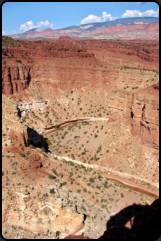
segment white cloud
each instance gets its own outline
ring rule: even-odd
[[[37,27],[46,27],[53,28],[53,24],[51,23],[47,20],[45,22],[41,21],[42,22],[37,22]]]
[[[89,15],[80,22],[80,24],[83,24],[97,22],[101,22],[114,20],[118,17],[112,17],[111,14],[107,14],[105,11],[102,13],[102,17],[97,17],[99,16],[93,15],[94,14]]]
[[[2,31],[2,35],[6,34],[5,31]]]
[[[15,31],[12,33],[15,34],[17,32]]]
[[[136,10],[126,10],[126,11],[122,16],[123,18],[132,17],[141,17],[142,15],[142,13],[140,11]]]
[[[21,24],[20,29],[18,30],[23,30],[23,32],[27,31],[33,28],[36,28],[36,26],[34,25],[32,20],[25,23],[26,24]]]
[[[148,10],[143,13],[143,16],[152,17],[158,17],[159,15],[159,7],[157,11],[152,10]]]
[[[134,17],[158,17],[159,15],[159,7],[157,11],[152,10],[148,10],[143,12],[141,12],[137,10],[126,10],[126,11],[122,16],[123,18]]]
[[[44,27],[48,27],[53,28],[53,24],[51,23],[47,20],[44,22],[43,21],[37,22],[37,26],[36,24],[35,26],[32,20],[25,23],[26,24],[22,24],[21,23],[20,28],[19,30],[23,30],[23,32],[27,31],[34,28]]]

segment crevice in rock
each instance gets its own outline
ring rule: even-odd
[[[18,109],[18,105],[17,106],[18,113],[17,114],[21,119],[21,112],[19,108]],[[16,84],[16,86],[17,86],[17,85]]]
[[[84,216],[83,225],[85,225],[85,221],[87,217],[87,215],[83,213]]]
[[[16,81],[15,84],[17,93],[18,91],[18,87]]]
[[[144,109],[146,108],[146,104],[145,103],[142,109],[142,118],[144,114]]]
[[[131,112],[131,117],[133,120],[134,115],[132,111]]]
[[[7,73],[8,78],[11,88],[11,94],[13,94],[13,85],[11,80],[10,67],[8,69],[8,75]]]
[[[23,133],[23,137],[25,146],[27,147],[28,146],[27,143],[24,132]]]
[[[30,67],[28,71],[28,76],[26,77],[27,83],[28,87],[29,85],[31,80],[30,69]]]

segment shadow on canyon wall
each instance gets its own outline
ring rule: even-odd
[[[118,213],[110,218],[111,219],[107,221],[106,228],[107,228],[103,235],[99,238],[97,239],[139,239],[146,240],[144,239],[151,240],[158,240],[161,234],[160,226],[159,209],[159,199],[157,199],[150,205],[140,205],[134,204],[123,209]],[[129,222],[129,228],[124,225],[128,222]]]
[[[33,147],[42,148],[44,147],[45,151],[46,152],[50,152],[49,148],[48,139],[49,138],[42,137],[44,136],[40,134],[36,131],[31,128],[30,129],[27,125],[27,143],[24,139],[25,143],[26,146],[32,145]]]
[[[146,205],[134,204],[123,209],[115,215],[110,218],[107,222],[106,226],[106,230],[102,236],[97,239],[104,239],[109,240],[114,239],[118,240],[122,239],[133,240],[160,240],[161,232],[160,228],[159,207],[159,199],[157,199],[150,205]],[[81,235],[69,235],[64,238],[65,239],[93,239],[89,237]],[[127,226],[127,221],[129,225]]]

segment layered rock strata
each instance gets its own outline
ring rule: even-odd
[[[5,94],[10,94],[17,93],[27,88],[29,85],[31,77],[30,74],[30,67],[20,65],[22,66],[4,66],[2,70],[2,93]]]
[[[153,148],[158,149],[159,149],[159,97],[157,92],[155,96],[153,95],[146,95],[142,93],[134,94],[119,92],[119,90],[116,94],[112,94],[109,100],[108,106],[109,114],[110,121],[119,121],[125,124],[131,126],[131,131],[132,135],[138,136],[142,137],[141,138],[142,143]],[[151,88],[155,88],[156,85],[155,85]]]

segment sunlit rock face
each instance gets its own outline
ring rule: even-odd
[[[88,40],[73,40],[66,36],[53,41],[14,41],[8,38],[9,44],[7,48],[5,39],[2,46],[2,205],[2,212],[3,236],[8,239],[18,239],[22,238],[35,239],[40,238],[44,239],[63,238],[98,238],[108,231],[108,237],[129,235],[127,228],[131,229],[136,222],[136,213],[130,212],[130,216],[122,215],[130,206],[132,210],[136,205],[151,204],[158,197],[159,187],[159,70],[159,46],[157,42],[144,41]],[[117,227],[120,220],[124,231]],[[118,221],[111,224],[111,220]]]
[[[68,233],[74,233],[79,230],[83,229],[83,224],[84,216],[73,211],[72,209],[64,207],[58,204],[47,203],[49,202],[42,203],[37,201],[31,203],[27,201],[28,193],[17,193],[20,201],[19,203],[18,201],[14,209],[11,205],[10,209],[3,205],[3,214],[4,212],[3,221],[3,227],[12,225],[18,227],[25,229],[35,234],[48,232],[47,230],[51,231],[56,230],[54,231],[59,231],[60,238],[64,238]],[[26,198],[25,202],[22,200]],[[15,209],[17,210],[15,213]],[[6,216],[5,214],[6,211]]]

